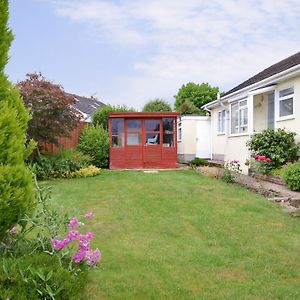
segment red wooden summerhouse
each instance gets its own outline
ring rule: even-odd
[[[177,168],[177,134],[176,130],[178,113],[170,112],[128,112],[124,113],[110,113],[109,118],[110,150],[110,169],[127,169],[150,168]]]

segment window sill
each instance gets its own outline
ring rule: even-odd
[[[277,122],[286,121],[287,120],[291,120],[295,119],[295,116],[294,115],[290,115],[288,116],[280,117],[275,121]]]
[[[240,133],[238,134],[231,134],[230,133],[229,138],[234,137],[249,136],[249,133]]]
[[[225,132],[219,132],[218,131],[217,136],[224,136],[225,134]]]

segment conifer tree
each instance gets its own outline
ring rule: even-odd
[[[8,0],[0,0],[0,241],[2,240],[7,230],[23,218],[25,214],[30,214],[34,208],[35,202],[31,175],[24,162],[31,149],[32,143],[27,147],[25,146],[27,125],[30,117],[21,99],[18,91],[8,79],[4,72],[5,66],[8,61],[8,52],[14,36],[8,26]]]

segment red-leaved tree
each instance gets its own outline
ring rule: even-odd
[[[48,142],[58,145],[58,137],[69,137],[70,132],[77,126],[77,123],[80,119],[80,115],[72,105],[75,101],[74,97],[66,94],[62,86],[49,81],[39,73],[26,74],[27,78],[17,84],[26,107],[30,109],[33,118],[29,122],[27,134],[28,139],[33,139],[38,142]]]

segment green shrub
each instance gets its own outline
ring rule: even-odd
[[[74,172],[70,173],[69,177],[72,178],[88,177],[92,177],[100,174],[101,170],[101,169],[96,167],[92,165],[84,168],[82,168]]]
[[[205,166],[208,165],[208,161],[205,159],[196,157],[190,161],[189,162],[189,166],[194,167],[201,166],[201,165]]]
[[[35,174],[38,179],[63,178],[70,177],[69,174],[83,168],[87,167],[90,163],[90,157],[76,150],[63,150],[57,154],[48,154],[37,156],[34,161],[31,165],[32,172]]]
[[[172,110],[171,105],[162,99],[157,98],[152,100],[151,100],[147,102],[144,106],[142,110],[144,112],[171,112]]]
[[[0,242],[4,237],[7,230],[26,214],[30,214],[33,210],[34,204],[34,193],[31,176],[29,171],[26,167],[24,161],[32,149],[33,143],[29,143],[29,147],[25,147],[27,125],[30,118],[28,111],[25,108],[17,90],[8,80],[4,73],[4,68],[8,60],[8,52],[13,36],[7,25],[8,17],[8,0],[0,1],[0,83]]]
[[[92,125],[85,128],[82,133],[79,141],[78,148],[81,152],[91,157],[91,163],[97,167],[104,168],[108,168],[109,150],[109,136],[107,131],[101,126],[96,125]]]
[[[227,183],[234,183],[235,181],[235,177],[240,175],[242,171],[240,163],[238,160],[231,160],[233,161],[227,162],[224,166],[224,171],[220,179]]]
[[[247,145],[252,152],[253,156],[260,155],[266,156],[272,160],[271,164],[273,168],[277,168],[287,163],[287,162],[291,162],[297,159],[297,154],[299,147],[294,140],[296,133],[292,132],[288,132],[283,129],[271,130],[273,129],[268,129],[254,135]]]
[[[296,191],[300,191],[300,161],[297,162],[289,165],[285,168],[284,175],[284,179],[287,184],[291,190]]]
[[[79,299],[83,289],[87,281],[87,276],[86,267],[82,264],[80,269],[76,269],[76,273],[68,271],[68,266],[66,260],[59,260],[58,256],[53,256],[43,253],[37,253],[31,256],[24,256],[17,258],[3,258],[2,263],[2,267],[0,267],[0,294],[3,299],[9,298],[22,300],[29,299]]]

